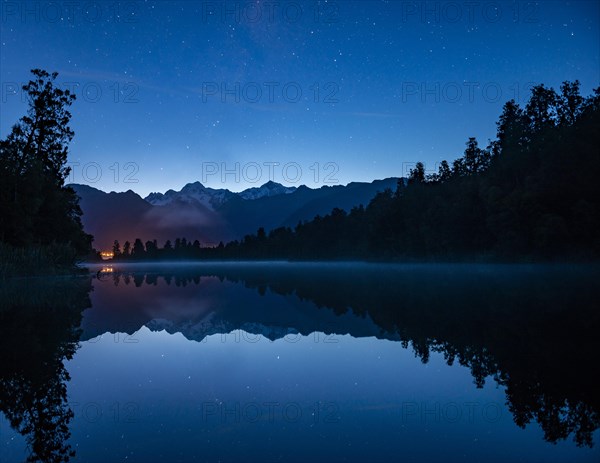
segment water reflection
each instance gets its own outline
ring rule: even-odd
[[[35,285],[24,284],[3,288],[0,334],[3,352],[9,352],[8,361],[3,363],[0,378],[0,406],[14,428],[28,436],[32,461],[67,461],[73,452],[67,443],[72,412],[65,404],[66,384],[70,379],[63,362],[73,356],[79,339],[92,342],[106,332],[133,335],[142,328],[183,334],[187,339],[200,342],[210,335],[240,331],[274,340],[297,334],[348,334],[355,338],[369,336],[399,342],[427,364],[432,353],[441,353],[449,365],[456,363],[470,368],[475,389],[491,380],[505,389],[507,404],[515,422],[520,428],[537,421],[549,443],[571,438],[578,446],[593,447],[592,433],[600,427],[600,406],[594,380],[594,366],[599,362],[594,339],[600,325],[596,286],[600,273],[597,267],[428,265],[401,266],[276,264],[234,264],[117,266],[93,271],[92,309],[81,312],[88,304],[89,280],[42,280]],[[26,332],[28,343],[19,342]]]
[[[25,436],[29,449],[28,462],[67,462],[75,453],[67,441],[71,434],[68,426],[74,415],[67,403],[67,384],[71,377],[65,367],[65,360],[71,359],[77,349],[80,332],[81,311],[90,305],[88,294],[91,289],[91,280],[87,278],[73,279],[52,279],[18,280],[0,286],[0,351],[2,355],[0,366],[0,409],[17,432]]]
[[[215,324],[215,313],[229,312],[217,322],[218,329],[212,331],[205,326],[200,334],[190,332],[190,319],[185,319],[188,338],[200,341],[206,335],[225,330],[243,329],[272,338],[274,333],[309,333],[316,331],[347,333],[354,336],[373,335],[380,338],[397,339],[406,347],[410,346],[423,363],[427,363],[431,352],[442,352],[449,366],[456,362],[471,369],[475,386],[481,388],[489,377],[506,388],[507,402],[517,425],[524,427],[532,421],[540,423],[547,441],[556,442],[572,435],[578,446],[592,446],[592,434],[600,425],[600,407],[592,366],[598,362],[594,338],[600,324],[600,315],[597,310],[598,297],[595,285],[599,270],[594,267],[557,266],[548,267],[532,266],[415,265],[409,266],[321,265],[280,263],[273,265],[207,265],[194,268],[184,267],[164,269],[151,267],[144,272],[130,272],[125,269],[111,275],[113,285],[162,286],[166,292],[168,287],[200,286],[203,279],[240,283],[264,297],[269,292],[312,302],[318,307],[331,309],[338,317],[337,323],[327,320],[330,326],[324,326],[318,317],[299,320],[294,311],[286,312],[283,320],[277,321],[278,308],[260,312],[243,310],[243,317],[230,311],[245,308],[244,300],[231,301],[220,310],[211,305],[210,316]],[[348,325],[358,317],[373,320],[375,328],[368,323]],[[170,332],[186,332],[186,328],[163,325]],[[188,302],[201,300],[195,292],[187,292]],[[201,311],[197,322],[201,324],[208,312]],[[133,334],[140,326],[132,326],[123,330]],[[146,308],[150,302],[142,299],[137,302]]]

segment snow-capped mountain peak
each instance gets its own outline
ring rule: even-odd
[[[167,205],[175,201],[182,203],[194,204],[198,203],[212,210],[213,210],[236,194],[226,189],[214,189],[206,187],[199,182],[187,183],[179,192],[172,190],[168,190],[165,194],[157,193],[151,193],[144,199],[155,206]]]
[[[179,191],[169,190],[163,194],[161,193],[150,193],[144,200],[155,206],[162,206],[170,204],[175,201],[181,203],[185,203],[193,205],[198,203],[212,210],[216,208],[232,198],[238,196],[246,200],[251,200],[283,194],[288,194],[296,191],[296,187],[286,187],[273,181],[269,181],[260,187],[249,188],[239,193],[234,193],[227,189],[214,189],[203,185],[199,182],[188,183]]]
[[[253,200],[258,199],[264,197],[268,197],[283,194],[288,194],[292,193],[296,191],[296,187],[286,187],[280,184],[273,181],[269,181],[260,187],[255,187],[247,189],[239,193],[240,197],[247,200]]]

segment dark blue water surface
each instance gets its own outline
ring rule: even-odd
[[[155,462],[220,461],[377,461],[428,462],[599,461],[599,393],[594,378],[599,362],[596,340],[600,323],[598,287],[599,268],[590,266],[299,264],[288,263],[210,264],[120,264],[91,267],[90,277],[23,279],[0,283],[0,346],[3,355],[0,373],[0,461]]]

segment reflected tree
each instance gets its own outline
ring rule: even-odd
[[[4,358],[0,365],[0,410],[4,413],[12,427],[25,438],[29,449],[28,462],[66,462],[76,454],[67,441],[70,436],[69,424],[74,415],[67,402],[67,384],[70,378],[63,362],[71,359],[78,347],[81,311],[90,305],[88,296],[92,283],[87,277],[55,280],[14,280],[0,285],[0,348]]]
[[[369,316],[381,329],[381,337],[398,340],[426,364],[435,353],[442,354],[448,365],[458,364],[470,370],[475,388],[482,388],[490,379],[505,389],[507,405],[517,425],[523,427],[533,422],[540,424],[547,442],[555,442],[572,437],[578,446],[593,446],[592,433],[600,427],[600,404],[591,366],[600,361],[594,341],[600,325],[595,288],[600,272],[597,266],[570,267],[566,266],[535,267],[535,272],[526,266],[409,266],[343,265],[334,269],[329,266],[275,265],[253,265],[225,266],[206,262],[200,267],[161,268],[148,274],[117,270],[112,275],[115,281],[141,288],[146,285],[163,287],[165,291],[175,291],[189,285],[198,285],[204,276],[239,284],[255,290],[262,296],[272,293],[313,302],[317,308],[327,308],[339,315],[351,312],[360,317]],[[238,320],[240,326],[269,326],[272,320],[259,320],[251,310],[247,319]]]

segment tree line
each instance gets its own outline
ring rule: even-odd
[[[379,260],[416,259],[449,260],[504,260],[593,259],[600,256],[600,206],[596,187],[600,173],[600,86],[588,97],[580,96],[580,81],[565,81],[558,92],[542,84],[533,88],[529,99],[523,108],[512,99],[506,103],[497,122],[497,136],[483,149],[474,137],[469,137],[463,155],[451,162],[441,160],[437,173],[427,174],[424,163],[418,161],[407,178],[399,181],[397,189],[380,192],[366,206],[360,205],[348,212],[335,208],[328,215],[299,223],[295,228],[281,227],[266,232],[264,227],[240,240],[205,249],[198,241],[176,240],[174,245],[169,240],[160,250],[155,240],[144,244],[139,240],[121,250],[116,242],[114,251],[117,259],[173,258],[190,259],[356,259]]]
[[[163,246],[160,248],[156,239],[144,242],[138,238],[134,240],[133,244],[129,241],[125,241],[122,247],[118,240],[114,241],[112,249],[112,260],[152,260],[175,259],[188,259],[205,258],[211,248],[202,248],[199,240],[189,241],[185,237],[175,239],[174,242],[167,240]],[[223,247],[222,242],[219,247]]]

